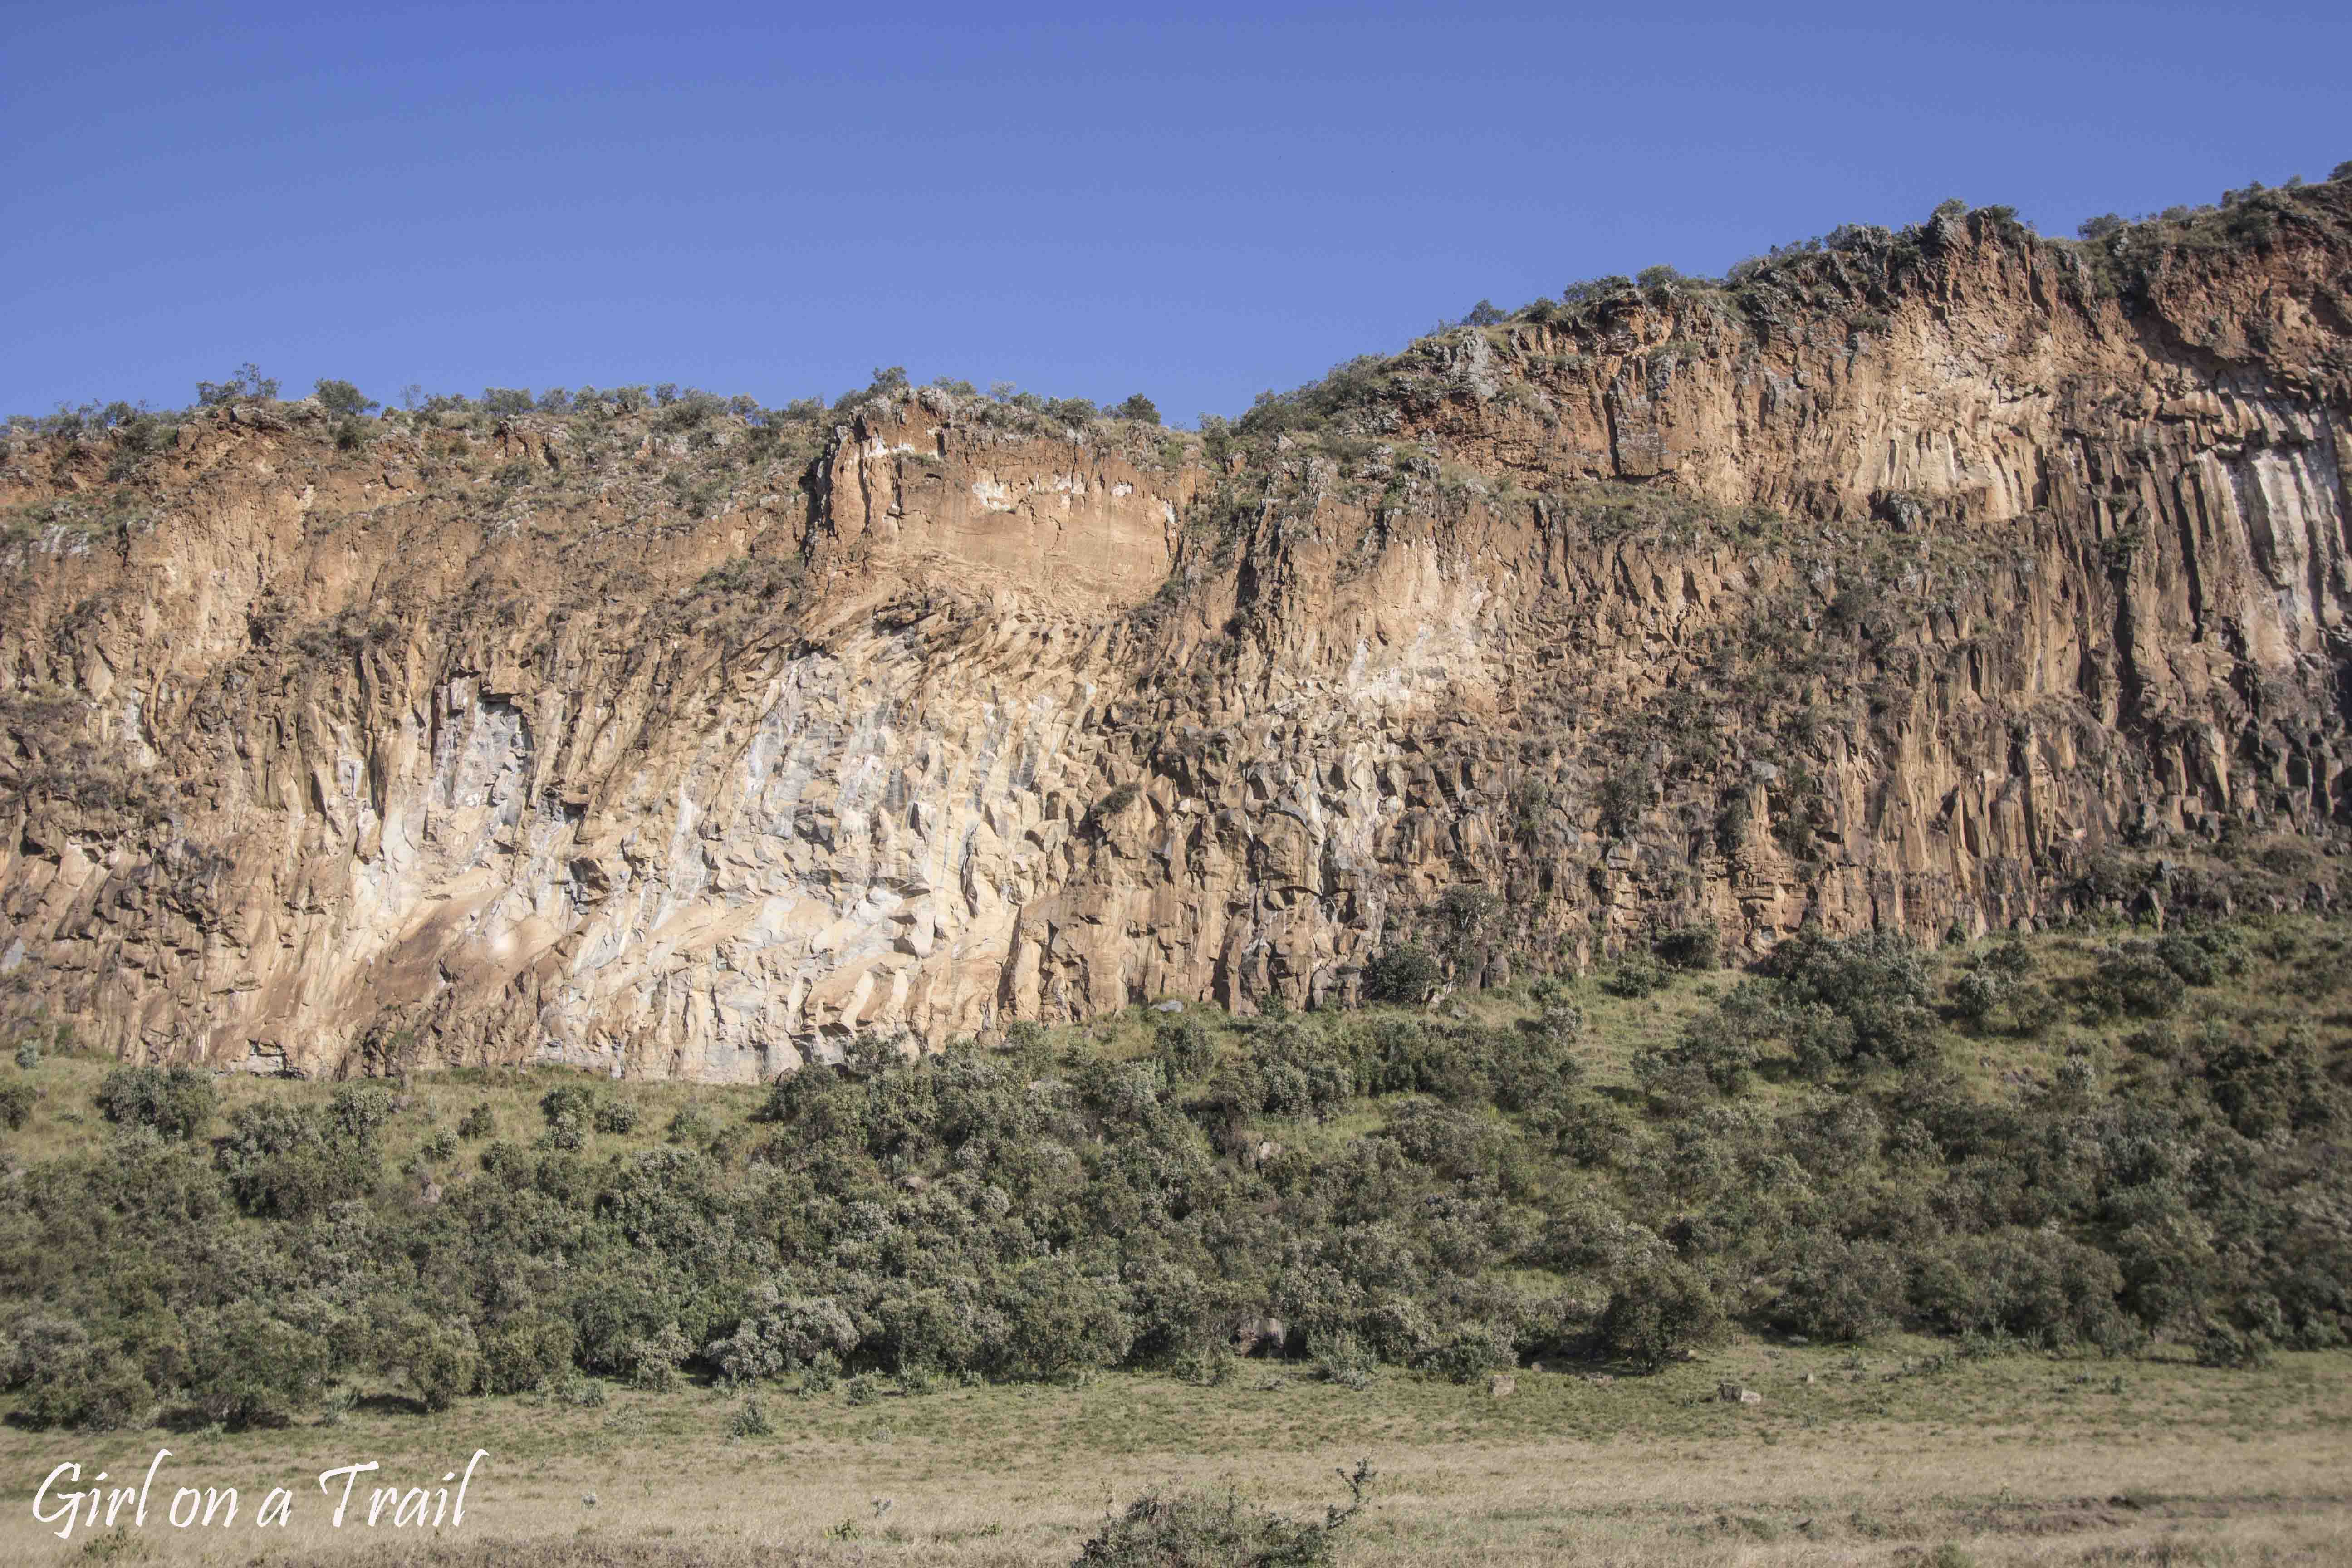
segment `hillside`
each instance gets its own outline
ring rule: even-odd
[[[2352,181],[2152,219],[2082,244],[2034,237],[2003,209],[1947,209],[1906,230],[1846,229],[1709,283],[1646,273],[1439,332],[1197,433],[888,379],[835,407],[762,411],[699,395],[443,400],[375,418],[226,391],[196,411],[10,428],[0,462],[0,954],[15,1010],[111,1054],[312,1074],[544,1060],[641,1076],[750,1081],[876,1034],[996,1041],[1016,1022],[1083,1020],[1164,995],[1252,1013],[1353,1002],[1409,950],[1459,988],[1586,969],[1708,925],[1751,960],[1815,922],[1832,935],[1885,927],[1930,943],[2100,911],[2172,919],[2330,905],[2345,826],[2346,421],[2352,416]]]
[[[1368,1456],[1385,1478],[1347,1545],[1349,1562],[1558,1563],[1566,1543],[1630,1563],[1891,1562],[1957,1540],[1993,1564],[2072,1561],[2333,1562],[2341,1556],[2352,1298],[2348,938],[2340,921],[2277,915],[2152,934],[2120,925],[1917,951],[1879,934],[1784,943],[1767,975],[1727,975],[1686,942],[1674,972],[1632,958],[1577,982],[1525,981],[1441,1006],[1252,1016],[1145,1010],[910,1058],[871,1046],[760,1087],[591,1079],[514,1065],[331,1084],[128,1065],[26,1037],[0,1079],[0,1459],[27,1492],[63,1457],[128,1475],[167,1445],[172,1485],[306,1478],[365,1453],[401,1486],[488,1448],[465,1542],[331,1532],[316,1507],[254,1542],[289,1563],[418,1550],[440,1563],[1058,1563],[1142,1488],[1232,1479],[1311,1521],[1334,1496],[1331,1469]],[[224,1537],[89,1528],[62,1552],[214,1561]],[[20,1509],[0,1533],[24,1561],[61,1560]]]

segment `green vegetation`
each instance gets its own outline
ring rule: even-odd
[[[216,405],[248,400],[275,400],[278,395],[280,384],[277,379],[263,376],[256,363],[247,361],[234,375],[219,383],[199,381],[196,389],[199,405]]]
[[[2352,1172],[2326,1153],[2347,1128],[2344,931],[2284,920],[2194,930],[2012,938],[1930,957],[1887,935],[1792,941],[1762,973],[1720,978],[1705,927],[1675,931],[1643,984],[1547,980],[1434,1016],[1410,1007],[1252,1018],[1152,1014],[912,1059],[878,1039],[754,1090],[596,1081],[517,1070],[318,1087],[240,1079],[207,1075],[34,1053],[7,1085],[13,1169],[0,1195],[0,1363],[22,1421],[105,1426],[183,1409],[227,1422],[277,1419],[342,1385],[400,1389],[428,1410],[471,1394],[565,1389],[583,1373],[656,1390],[686,1376],[735,1386],[920,1390],[948,1380],[1066,1380],[1128,1364],[1223,1382],[1235,1343],[1359,1389],[1388,1365],[1460,1382],[1533,1359],[1596,1358],[1651,1370],[1738,1329],[1856,1341],[1907,1328],[1974,1356],[2021,1346],[2126,1355],[2169,1343],[2220,1366],[2340,1343],[2352,1321],[2352,1246],[2336,1226]],[[1409,994],[1429,977],[1401,951],[1383,969]]]
[[[376,410],[380,405],[377,401],[365,395],[351,382],[334,379],[320,379],[315,384],[313,395],[322,407],[331,414],[349,416],[361,416]]]

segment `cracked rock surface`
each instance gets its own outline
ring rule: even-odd
[[[1055,425],[955,391],[888,391],[820,421],[758,427],[722,409],[337,419],[310,404],[201,410],[133,462],[120,434],[10,435],[0,465],[0,970],[12,999],[123,1054],[330,1075],[397,1060],[554,1060],[643,1074],[748,1079],[880,1028],[931,1042],[1174,996],[1246,1009],[1349,1002],[1383,944],[1422,942],[1463,985],[1598,962],[1666,928],[1712,920],[1735,952],[1758,955],[1804,922],[1971,933],[2088,907],[2329,900],[2346,804],[2347,446],[2352,421],[2352,187],[2273,193],[2263,235],[2174,247],[2117,284],[2093,256],[1980,213],[1798,258],[1732,290],[1672,285],[1423,340],[1226,433]],[[2257,845],[2263,873],[2234,881],[2215,846]]]

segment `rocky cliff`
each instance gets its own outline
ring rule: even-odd
[[[365,420],[271,401],[10,434],[0,459],[0,958],[11,1000],[122,1053],[325,1073],[403,1062],[557,1059],[637,1073],[749,1078],[876,1028],[938,1040],[1176,994],[1246,1008],[1346,1003],[1384,946],[1426,944],[1462,984],[1581,964],[1703,921],[1752,956],[1805,922],[1902,926],[1926,941],[2087,910],[2329,900],[2347,813],[2346,450],[2352,414],[2352,184],[2337,182],[2134,226],[2096,244],[2039,240],[1999,208],[1832,236],[1711,283],[1650,276],[1430,336],[1195,436],[888,384],[820,417],[745,415],[702,397],[499,415],[459,405]]]

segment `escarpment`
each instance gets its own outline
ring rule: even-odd
[[[635,1073],[737,1078],[772,1072],[869,1029],[940,1040],[1176,994],[1238,1008],[1346,1005],[1383,947],[1423,943],[1462,985],[1601,961],[1664,930],[1712,921],[1737,953],[1757,956],[1807,921],[1942,937],[2115,906],[2155,911],[2332,900],[2347,816],[2347,419],[2352,419],[2352,188],[2337,182],[2095,246],[2039,241],[1996,210],[1841,237],[1720,286],[1666,280],[1439,333],[1199,435],[1105,420],[1076,427],[950,390],[888,388],[823,417],[747,419],[709,399],[498,416],[462,406],[370,420],[261,402],[194,411],[164,434],[11,432],[0,479],[8,528],[0,644],[0,966],[8,1001],[124,1054],[328,1074],[421,1061],[557,1059]]]

